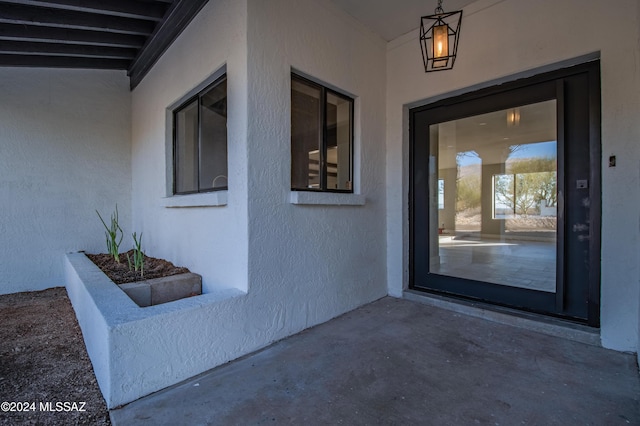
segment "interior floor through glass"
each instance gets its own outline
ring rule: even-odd
[[[440,263],[431,267],[432,273],[493,283],[548,292],[555,292],[556,246],[555,241],[533,241],[529,240],[480,238],[479,233],[468,233],[460,235],[439,235]]]

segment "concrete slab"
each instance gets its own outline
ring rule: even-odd
[[[152,279],[146,281],[151,290],[151,305],[156,305],[169,302],[183,298],[202,294],[202,280],[200,275],[193,273],[184,273],[172,276]]]
[[[131,283],[120,284],[119,287],[140,307],[146,307],[151,305],[151,287],[145,282],[135,282]]]
[[[183,273],[175,275],[136,282],[132,283],[120,284],[119,286],[139,307],[146,307],[166,303],[184,298],[202,294],[202,280],[200,274],[190,273]]]
[[[385,298],[279,342],[265,349],[111,412],[113,425],[238,424],[426,424],[449,425],[483,424],[606,425],[640,424],[640,382],[635,356],[581,343],[406,300]]]

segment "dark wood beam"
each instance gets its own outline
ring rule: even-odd
[[[33,55],[44,56],[42,55],[61,56],[86,57],[88,58],[95,57],[101,58],[133,60],[137,53],[135,49],[128,49],[109,47],[82,45],[77,45],[54,43],[7,41],[0,40],[0,54],[10,54]]]
[[[81,69],[99,69],[126,70],[130,62],[129,60],[115,59],[89,58],[53,56],[16,55],[15,55],[0,54],[0,66],[25,67],[37,67]]]
[[[0,3],[0,23],[20,24],[53,27],[73,29],[94,30],[119,33],[141,35],[147,36],[153,33],[156,24],[149,21],[127,18],[100,15],[82,12],[59,10],[5,3]]]
[[[133,0],[3,0],[3,3],[10,3],[31,6],[45,7],[58,10],[67,10],[81,12],[85,12],[138,19],[157,21],[161,21],[168,7],[166,4],[154,2],[152,3],[145,3]]]
[[[133,62],[128,71],[130,78],[130,85],[132,90],[136,87],[160,57],[181,33],[209,0],[174,0],[167,14],[165,19],[155,30],[143,48],[138,56]]]
[[[0,40],[56,42],[61,43],[80,44],[140,49],[144,44],[145,40],[145,36],[114,33],[110,33],[82,30],[11,24],[4,24],[0,23]]]

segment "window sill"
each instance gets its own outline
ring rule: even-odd
[[[176,195],[168,197],[162,199],[162,206],[166,208],[181,208],[204,207],[218,207],[227,205],[227,190],[213,192],[184,195]]]
[[[290,196],[290,203],[298,205],[345,205],[358,206],[365,205],[366,197],[360,194],[344,193],[317,192],[303,191],[291,191]]]

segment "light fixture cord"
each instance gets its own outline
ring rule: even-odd
[[[434,14],[443,14],[444,12],[443,7],[442,9],[442,4],[443,0],[438,0],[438,5],[434,12],[436,13]]]

